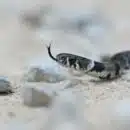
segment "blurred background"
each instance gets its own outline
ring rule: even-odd
[[[91,59],[100,60],[100,56],[107,54],[111,55],[117,52],[130,49],[130,1],[126,0],[60,0],[1,0],[0,3],[0,75],[6,75],[10,76],[15,75],[19,75],[23,72],[24,68],[32,64],[37,64],[39,65],[47,63],[47,59],[49,59],[45,45],[50,43],[52,40],[52,51],[55,56],[58,53],[65,52],[77,54]],[[97,88],[93,82],[84,86],[83,87],[79,86],[79,92],[81,88],[83,90],[91,101],[89,103],[93,106],[88,112],[89,120],[96,124],[95,128],[99,129],[104,128],[104,129],[108,128],[110,130],[106,124],[113,119],[113,115],[115,116],[115,120],[119,118],[116,116],[108,108],[113,105],[116,101],[109,105],[102,111],[102,109],[105,105],[100,106],[96,108],[96,105],[92,103],[95,102],[100,101],[108,98],[112,100],[115,98],[122,98],[124,95],[129,97],[129,84],[125,82],[121,83],[115,82],[110,84],[108,83],[100,85],[100,83]],[[21,106],[21,112],[24,123],[25,123],[26,114],[30,112],[30,114],[26,120],[27,122],[34,113],[32,109],[28,109],[26,113]],[[125,105],[129,103],[127,102],[121,110],[117,108],[118,113],[125,113],[130,111],[125,111],[126,107],[130,108],[130,106]],[[10,100],[11,107],[7,107],[8,101],[6,99],[7,103],[3,109],[5,112],[5,108],[12,109],[12,100]],[[120,122],[117,121],[114,125],[118,130]],[[18,109],[13,109],[15,114],[16,110],[18,115],[21,117],[20,113]],[[32,124],[36,125],[35,124],[37,118],[35,116]],[[102,121],[98,119],[102,116],[100,115],[106,115],[102,117]],[[118,104],[117,107],[121,108],[122,104]],[[15,101],[15,97],[13,97],[14,101],[14,104],[18,104]],[[21,104],[20,103],[14,108],[18,108]],[[126,122],[124,121],[122,126],[123,128]],[[58,115],[63,114],[61,110]],[[129,123],[127,122],[128,125],[127,130],[129,130]],[[39,112],[39,118],[41,116],[41,112]],[[35,111],[36,116],[38,111]],[[2,99],[1,101],[6,101]],[[88,87],[86,90],[86,86]],[[112,113],[111,115],[108,113]],[[124,128],[120,129],[124,130]]]
[[[41,60],[43,58],[42,56],[46,54],[45,44],[48,44],[52,39],[55,45],[54,50],[54,54],[63,51],[74,51],[72,52],[99,60],[99,55],[102,55],[102,53],[114,53],[121,50],[129,49],[129,44],[130,36],[129,38],[130,31],[129,22],[130,22],[129,18],[130,14],[129,7],[129,1],[125,0],[124,1],[120,0],[84,0],[76,1],[72,0],[68,1],[60,0],[39,0],[35,1],[27,0],[11,0],[13,1],[6,0],[2,0],[0,3],[0,56],[1,62],[0,66],[1,70],[0,73],[4,74],[7,73],[18,73],[21,68],[28,63],[28,61],[37,57],[41,56]],[[73,47],[73,50],[69,49]]]

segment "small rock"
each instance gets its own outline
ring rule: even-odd
[[[8,116],[11,118],[15,117],[15,113],[13,112],[8,112]]]
[[[65,78],[63,76],[49,72],[45,71],[45,70],[38,67],[33,67],[30,69],[29,70],[23,77],[24,82],[25,81],[32,82],[42,82],[42,81],[51,83],[55,83],[61,81],[63,81]]]
[[[0,93],[11,93],[12,91],[11,83],[8,81],[6,77],[1,76],[0,79]]]
[[[69,87],[77,85],[78,84],[71,83],[71,81],[66,80],[66,82],[64,81],[56,84],[44,83],[36,83],[32,82],[34,83],[27,82],[22,84],[21,89],[22,87],[22,96],[24,105],[31,106],[29,107],[34,107],[49,106],[52,102],[52,100],[56,98],[53,97],[56,97],[60,95],[62,91],[63,92],[66,91]]]
[[[46,89],[44,86],[44,88],[41,86],[39,87],[35,85],[24,85],[27,87],[24,87],[22,97],[23,95],[23,101],[24,105],[26,105],[32,107],[36,107],[47,106],[51,103],[52,99],[52,98],[54,95],[53,90],[50,88],[46,87]]]

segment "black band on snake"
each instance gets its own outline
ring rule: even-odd
[[[126,69],[126,65],[127,65],[127,69],[130,62],[130,60],[128,62],[128,59],[130,59],[130,55],[130,51],[118,53],[114,55],[114,56],[110,58],[109,62],[102,62],[94,61],[90,59],[80,56],[68,53],[61,53],[57,55],[54,57],[51,52],[51,43],[48,47],[47,45],[48,53],[49,55],[51,59],[52,59],[62,66],[67,67],[65,68],[70,68],[74,70],[79,71],[84,73],[98,78],[107,80],[119,77],[122,73],[122,70]],[[125,53],[125,57],[124,55]]]

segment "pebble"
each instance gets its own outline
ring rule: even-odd
[[[21,89],[23,102],[24,105],[32,107],[40,107],[49,106],[52,102],[54,98],[55,100],[55,97],[59,96],[62,92],[67,91],[65,90],[71,91],[71,90],[74,86],[78,84],[79,83],[72,83],[75,81],[69,81],[68,80],[58,83],[54,84],[46,83],[28,82],[26,82],[21,85]]]
[[[3,76],[1,76],[0,79],[0,93],[11,93],[12,91],[12,87],[10,81],[7,80],[9,79]]]
[[[48,104],[50,104],[52,100],[54,95],[55,95],[52,89],[53,88],[46,86],[44,88],[42,84],[42,86],[38,86],[37,84],[24,84],[23,91],[22,89],[22,94],[23,104],[30,107],[39,107],[46,106],[46,107],[50,105]]]
[[[28,72],[25,74],[24,73],[23,79],[24,81],[31,82],[43,82],[44,81],[45,82],[54,83],[62,81],[66,78],[65,77],[54,73],[48,72],[45,70],[41,68],[37,67],[34,67],[30,68]]]
[[[16,116],[14,112],[8,112],[8,116],[11,118],[15,117]]]

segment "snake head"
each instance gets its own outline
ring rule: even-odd
[[[57,55],[56,58],[59,64],[61,64],[63,66],[71,68],[76,70],[85,72],[85,73],[91,70],[94,66],[94,61],[83,57],[72,54],[66,53],[61,53]]]
[[[71,67],[70,60],[70,55],[66,53],[61,53],[57,55],[56,58],[59,64],[63,65],[61,66]]]

